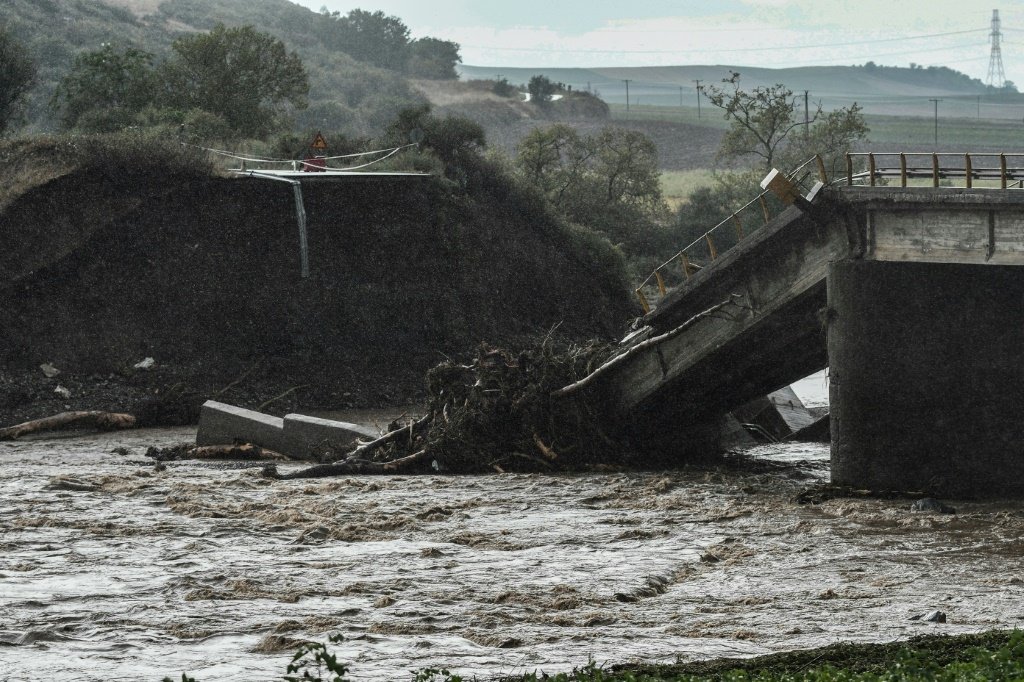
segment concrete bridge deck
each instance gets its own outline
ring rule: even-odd
[[[639,434],[676,433],[681,440],[736,407],[830,365],[833,424],[833,476],[836,481],[876,488],[928,489],[976,494],[982,488],[1024,495],[1024,458],[1007,452],[1024,443],[1024,271],[1024,192],[998,189],[853,187],[822,190],[804,209],[790,207],[672,291],[643,320],[648,326],[632,343],[660,336],[692,320],[685,329],[623,362],[597,382],[607,406]],[[731,302],[710,315],[701,313],[727,301]],[[1011,482],[1004,475],[1008,469],[1021,475]],[[915,458],[945,463],[934,467]]]

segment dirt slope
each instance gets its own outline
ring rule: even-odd
[[[558,332],[569,336],[612,335],[633,311],[624,287],[571,239],[562,225],[501,180],[463,189],[436,178],[306,183],[303,194],[309,218],[310,279],[300,278],[297,227],[291,186],[274,181],[123,170],[110,175],[75,170],[36,186],[8,202],[0,215],[0,242],[9,246],[0,257],[0,374],[0,424],[41,409],[58,382],[79,381],[83,407],[100,407],[88,402],[89,387],[102,381],[127,382],[144,391],[180,381],[202,393],[215,392],[249,370],[248,380],[231,390],[241,402],[255,403],[279,390],[302,385],[278,409],[302,404],[322,407],[399,402],[418,394],[423,370],[448,355],[470,351],[478,342],[510,343],[561,325]],[[37,367],[48,361],[65,373],[45,384]],[[150,355],[158,364],[151,374],[130,370],[133,364]],[[30,387],[12,377],[26,372],[41,382]]]

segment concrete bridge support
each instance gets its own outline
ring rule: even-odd
[[[1024,270],[1016,266],[881,261],[843,259],[830,263],[827,276],[828,308],[827,312],[832,438],[832,476],[834,483],[874,489],[920,490],[955,496],[1024,497]]]

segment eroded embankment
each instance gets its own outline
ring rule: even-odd
[[[292,188],[283,183],[247,178],[224,178],[180,166],[164,171],[153,164],[134,169],[115,161],[98,168],[77,167],[50,174],[2,204],[0,242],[11,245],[0,259],[0,363],[9,381],[0,387],[0,408],[11,420],[63,407],[67,400],[42,408],[59,381],[72,388],[73,398],[106,395],[96,384],[122,379],[149,388],[180,383],[211,393],[244,376],[222,399],[242,401],[294,388],[284,404],[326,406],[404,401],[422,385],[423,370],[448,354],[468,351],[481,341],[510,342],[557,326],[568,337],[612,334],[632,310],[621,281],[598,262],[601,257],[507,179],[477,172],[462,186],[437,178],[355,180],[306,183],[302,189],[308,218],[310,278],[300,278],[298,232]],[[64,371],[64,377],[29,386],[9,380],[18,370],[33,371],[46,361]],[[156,374],[142,375],[125,370],[149,355],[157,360]],[[85,402],[88,407],[119,407]]]

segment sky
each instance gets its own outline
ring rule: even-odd
[[[999,9],[1003,33],[1001,45],[1005,77],[1024,89],[1024,3],[1016,0],[1003,6],[973,3],[963,0],[560,0],[318,0],[291,0],[317,11],[323,7],[344,13],[356,8],[398,16],[410,27],[413,37],[431,36],[458,42],[465,65],[513,67],[589,67],[718,64],[783,68],[797,66],[862,64],[869,61],[888,66],[948,66],[986,82],[990,63],[992,9]]]

